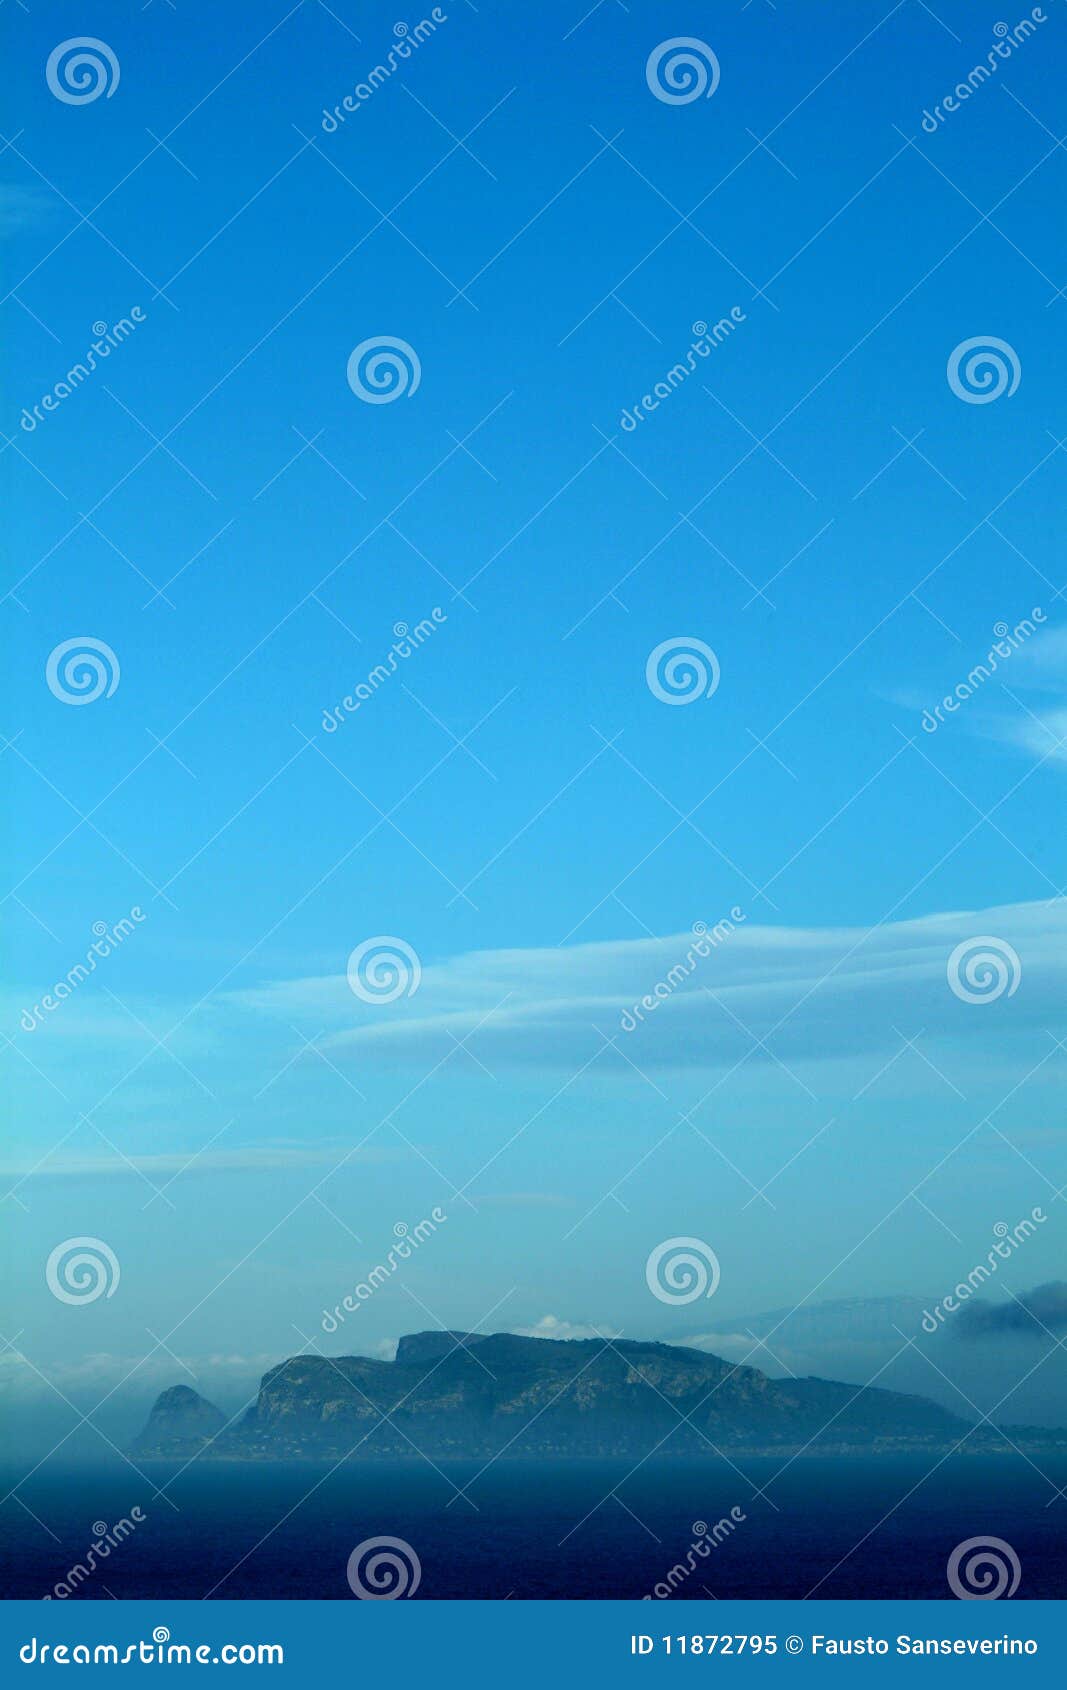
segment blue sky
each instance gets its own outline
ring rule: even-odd
[[[333,133],[321,118],[389,55],[397,15],[378,6],[160,4],[5,13],[14,61],[0,200],[7,250],[7,357],[9,897],[12,1259],[26,1270],[9,1316],[38,1365],[136,1361],[159,1335],[183,1358],[281,1356],[434,1203],[450,1214],[440,1236],[332,1347],[368,1349],[421,1325],[495,1325],[610,1323],[634,1335],[685,1336],[694,1316],[649,1300],[643,1262],[661,1238],[697,1235],[718,1253],[724,1315],[830,1295],[939,1294],[982,1249],[992,1227],[1048,1200],[1053,1221],[1012,1268],[1017,1288],[1054,1277],[1062,1232],[1063,913],[1061,890],[1067,673],[1062,561],[1064,336],[1063,6],[1050,0],[1037,30],[930,135],[921,120],[992,49],[1000,15],[952,0],[712,8],[551,0],[536,13],[463,0]],[[43,1264],[55,1243],[102,1237],[123,1264],[116,1296],[73,1310],[48,1295]],[[598,1042],[684,953],[692,927],[745,917],[650,1026],[599,1058]],[[981,1008],[952,997],[944,971],[955,944],[991,933],[1021,958],[1019,990]],[[346,985],[349,952],[376,934],[402,938],[424,970],[414,997],[367,1006]],[[49,91],[44,66],[57,42],[88,33],[106,40],[121,68],[112,95],[68,105]],[[649,652],[672,638],[704,641],[721,666],[714,696],[672,709],[645,682]],[[48,654],[78,635],[105,642],[121,667],[112,695],[75,709],[48,690]],[[703,39],[721,66],[713,97],[668,104],[645,81],[648,55],[674,36]],[[415,349],[418,389],[389,404],[363,403],[345,378],[353,348],[387,336]],[[945,377],[955,347],[991,335],[1009,346],[1019,387],[990,403],[964,403]],[[78,991],[27,1033],[19,1018],[135,905],[145,918]],[[1034,632],[935,734],[921,729],[927,711],[1035,609]],[[19,421],[135,305],[144,321],[31,431]],[[435,632],[333,733],[322,720],[436,606]],[[733,307],[735,328],[633,431],[619,421]]]

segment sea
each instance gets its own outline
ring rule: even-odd
[[[89,1600],[169,1598],[354,1599],[375,1575],[415,1599],[527,1599],[944,1598],[953,1595],[947,1572],[955,1550],[974,1539],[1007,1545],[1013,1561],[997,1550],[1017,1600],[1067,1596],[1067,1493],[1067,1457],[908,1455],[740,1459],[617,1461],[500,1459],[494,1462],[402,1460],[345,1463],[155,1463],[61,1468],[54,1458],[26,1479],[24,1469],[5,1473],[0,1511],[0,1592],[5,1597]],[[376,1572],[368,1571],[378,1539],[398,1540]],[[70,1576],[94,1544],[107,1548],[84,1575]]]

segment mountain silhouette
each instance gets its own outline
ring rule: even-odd
[[[708,1352],[654,1342],[606,1339],[560,1340],[436,1331],[403,1337],[395,1361],[305,1354],[287,1359],[263,1375],[256,1404],[239,1420],[224,1426],[222,1413],[186,1387],[171,1388],[160,1396],[132,1452],[144,1459],[190,1455],[235,1459],[411,1455],[413,1448],[435,1458],[521,1455],[590,1456],[850,1449],[872,1451],[951,1447],[965,1438],[984,1449],[1003,1446],[995,1428],[978,1428],[923,1397],[817,1378],[772,1379],[755,1367],[733,1365]],[[1034,1432],[1039,1441],[1067,1442],[1067,1434]]]

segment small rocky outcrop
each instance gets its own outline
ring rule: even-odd
[[[226,1418],[220,1410],[188,1386],[178,1385],[166,1389],[156,1400],[144,1429],[132,1447],[131,1453],[142,1458],[186,1458],[199,1454],[214,1441],[226,1424]]]

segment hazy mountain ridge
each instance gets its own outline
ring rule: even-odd
[[[815,1375],[858,1384],[877,1378],[882,1387],[929,1397],[966,1419],[987,1416],[996,1424],[1014,1423],[1057,1430],[1067,1424],[1067,1350],[1055,1348],[1060,1301],[1067,1308],[1067,1287],[1055,1282],[1029,1290],[1015,1282],[1011,1293],[974,1299],[940,1322],[929,1312],[937,1310],[943,1294],[840,1298],[707,1320],[681,1338],[691,1347],[762,1367],[774,1378]],[[1039,1351],[1048,1352],[1035,1368]]]
[[[145,1459],[195,1455],[234,1459],[408,1455],[416,1449],[436,1458],[490,1457],[499,1454],[629,1456],[747,1450],[948,1448],[968,1437],[987,1449],[1002,1441],[989,1427],[971,1431],[968,1422],[922,1397],[816,1378],[774,1380],[755,1367],[733,1365],[708,1352],[653,1342],[531,1339],[503,1333],[487,1336],[432,1331],[401,1338],[396,1360],[303,1355],[285,1360],[263,1376],[257,1402],[240,1421],[223,1428],[221,1413],[185,1386],[162,1393],[131,1453]],[[1067,1443],[1067,1434],[1035,1434],[1035,1438]]]

